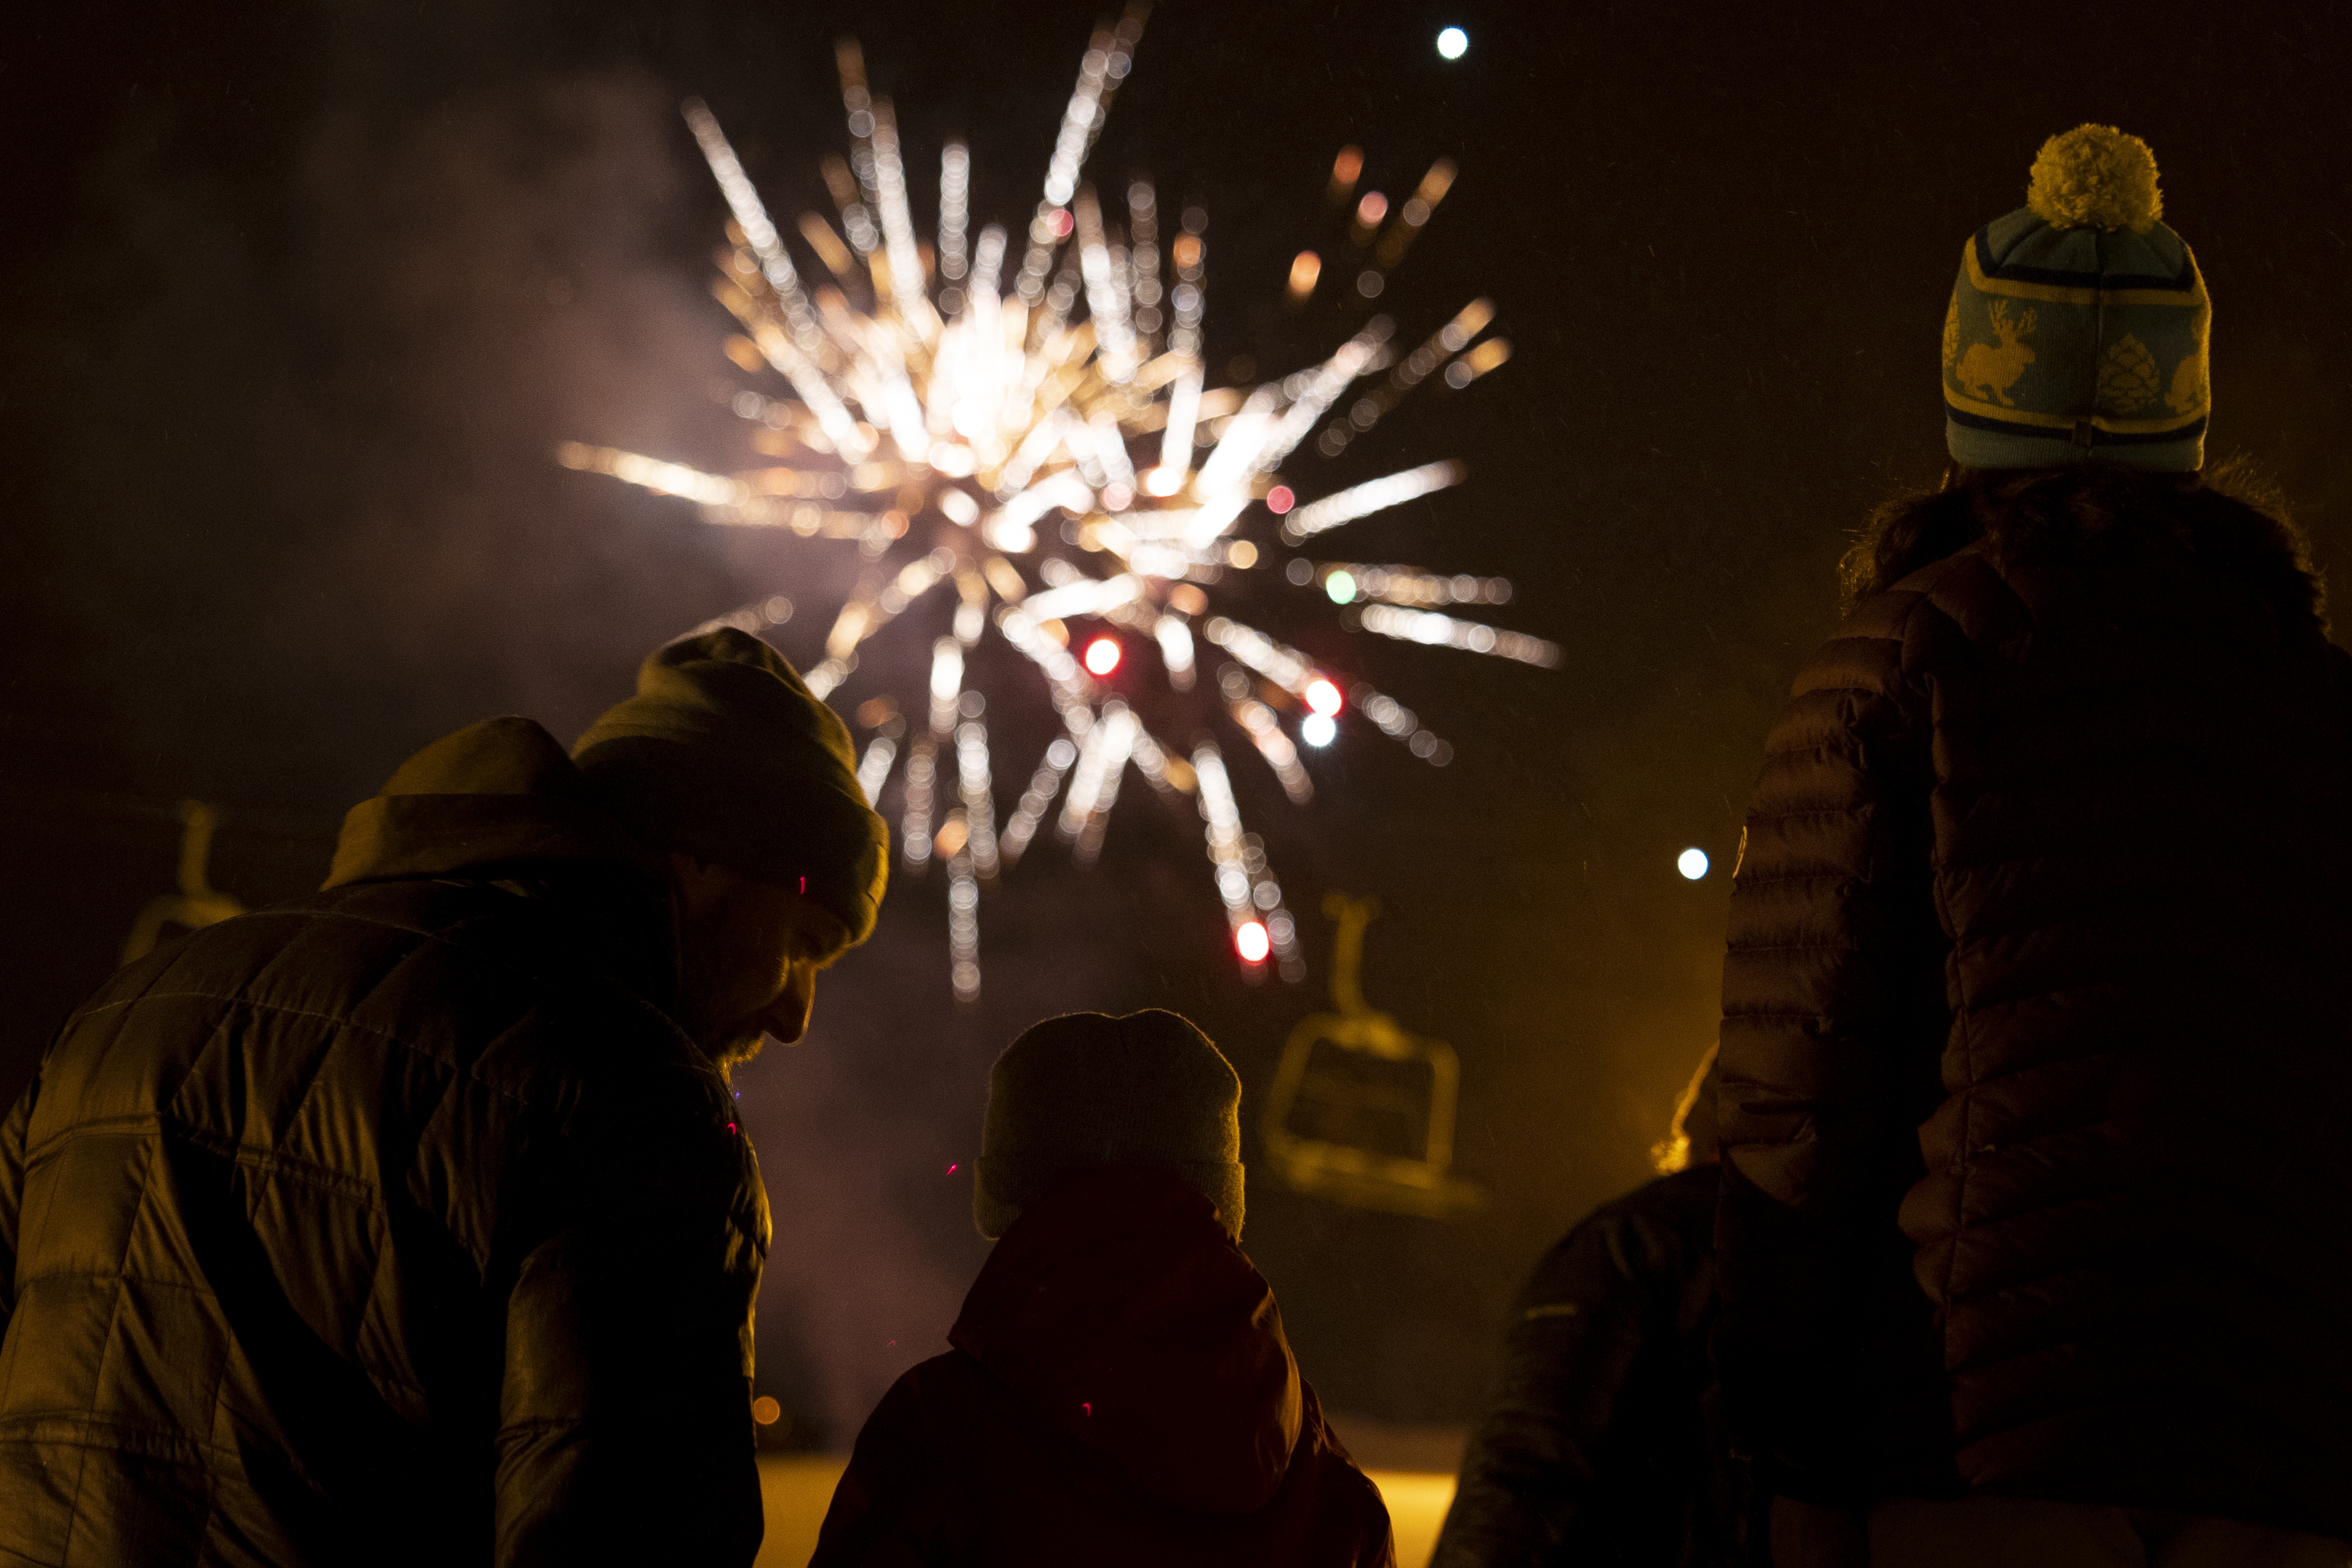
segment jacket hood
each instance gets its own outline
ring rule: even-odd
[[[325,888],[397,878],[446,876],[492,865],[535,861],[598,862],[621,865],[659,879],[666,874],[662,860],[599,806],[589,782],[553,737],[528,718],[508,717],[480,721],[436,741],[405,762],[377,795],[347,813]]]
[[[1302,1385],[1271,1289],[1220,1224],[1210,1200],[1171,1172],[1139,1167],[1097,1167],[1060,1184],[1024,1210],[993,1248],[949,1338],[1082,1444],[1108,1461],[1137,1490],[1182,1510],[1218,1515],[1249,1514],[1268,1502],[1281,1485],[1303,1428]]]

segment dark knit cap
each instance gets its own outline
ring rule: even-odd
[[[1143,1165],[1169,1169],[1210,1197],[1227,1229],[1238,1238],[1244,1219],[1244,1168],[1240,1160],[1238,1076],[1211,1041],[1192,1022],[1171,1011],[1150,1009],[1118,1017],[1086,1012],[1051,1018],[1033,1026],[1006,1048],[992,1067],[972,1205],[982,1235],[999,1237],[1026,1206],[1076,1172],[1097,1165]]]
[[[667,645],[648,656],[639,668],[636,695],[606,711],[576,743],[572,755],[607,808],[648,844],[714,862],[741,874],[800,891],[843,921],[854,943],[865,940],[874,925],[887,879],[887,832],[856,782],[851,738],[841,719],[808,689],[791,665],[765,643],[730,626]]]

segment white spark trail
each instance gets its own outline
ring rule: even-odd
[[[876,178],[892,293],[900,320],[923,336],[921,328],[933,314],[926,292],[926,284],[917,245],[893,107],[887,98],[875,100],[873,140]]]
[[[897,740],[889,734],[877,734],[870,742],[857,768],[856,780],[869,807],[878,807],[881,790],[888,776],[897,751]]]
[[[688,99],[682,106],[683,114],[766,278],[784,308],[787,322],[803,353],[814,353],[819,339],[818,329],[794,267],[755,189],[714,117],[700,99]]]
[[[1463,481],[1467,470],[1459,461],[1441,460],[1365,482],[1297,509],[1286,517],[1281,528],[1282,538],[1294,544],[1314,535]]]
[[[1293,695],[1303,696],[1310,681],[1317,678],[1317,669],[1304,656],[1252,627],[1221,617],[1212,617],[1202,627],[1208,639]]]
[[[975,870],[982,879],[993,879],[998,874],[1000,855],[995,826],[991,762],[986,728],[977,718],[966,720],[957,727],[960,795],[966,813]]]
[[[963,142],[950,142],[942,148],[940,220],[936,237],[940,276],[950,284],[961,283],[967,275],[966,234],[969,218],[970,152]]]
[[[1303,805],[1312,800],[1314,787],[1299,759],[1296,747],[1285,732],[1271,710],[1255,700],[1245,700],[1230,705],[1236,722],[1248,735],[1294,804]]]
[[[1016,864],[1059,791],[1062,780],[1079,753],[1077,744],[1066,736],[1057,736],[1049,745],[1007,825],[1000,843],[1002,867],[1007,871]]]
[[[1563,653],[1557,644],[1524,634],[1504,630],[1434,612],[1378,604],[1365,605],[1361,616],[1364,629],[1396,639],[1490,655],[1548,668],[1558,667]]]

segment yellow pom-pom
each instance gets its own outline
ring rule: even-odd
[[[2156,163],[2147,143],[2114,127],[2085,124],[2044,142],[2032,165],[2026,205],[2053,228],[2085,226],[2146,233],[2163,211]]]

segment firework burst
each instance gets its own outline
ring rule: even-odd
[[[1264,384],[1209,387],[1201,353],[1207,219],[1189,208],[1167,235],[1152,184],[1135,180],[1113,211],[1079,176],[1141,34],[1140,7],[1094,36],[1052,152],[1041,200],[1024,228],[969,230],[967,149],[943,148],[935,245],[919,243],[892,104],[869,93],[856,44],[838,54],[853,154],[824,163],[841,224],[807,213],[795,226],[833,280],[809,285],[713,116],[695,100],[683,113],[734,215],[712,290],[741,325],[727,352],[746,373],[778,377],[790,395],[735,391],[730,405],[774,465],[725,475],[611,448],[565,444],[560,461],[698,503],[705,520],[854,545],[864,564],[806,680],[828,696],[857,668],[859,650],[927,595],[953,595],[949,634],[933,641],[927,691],[865,703],[860,784],[877,805],[894,771],[901,778],[900,854],[910,869],[947,862],[952,987],[966,1001],[978,996],[980,891],[1017,863],[1048,820],[1081,865],[1094,860],[1130,765],[1159,793],[1196,805],[1234,947],[1247,973],[1304,977],[1297,929],[1258,837],[1244,830],[1221,746],[1206,730],[1186,749],[1171,745],[1108,683],[1132,639],[1155,652],[1170,694],[1194,692],[1206,643],[1225,657],[1205,690],[1170,704],[1216,710],[1299,805],[1314,793],[1297,747],[1329,744],[1342,715],[1356,715],[1437,766],[1452,750],[1402,703],[1214,609],[1217,583],[1277,564],[1241,531],[1261,506],[1289,546],[1463,480],[1460,463],[1435,461],[1299,503],[1279,469],[1305,445],[1331,458],[1433,374],[1457,391],[1508,358],[1486,300],[1472,300],[1416,347],[1400,353],[1389,316],[1372,315],[1324,361]],[[1459,606],[1507,602],[1507,582],[1299,555],[1281,565],[1282,577],[1356,631],[1550,666],[1555,646],[1461,616]],[[985,695],[967,684],[968,655],[992,629],[1038,669],[1061,725],[1000,826]],[[1367,312],[1454,177],[1442,159],[1393,213],[1378,193],[1355,193],[1362,158],[1350,147],[1334,163],[1329,195],[1351,213],[1352,297]],[[778,595],[705,624],[762,631],[793,611]],[[1315,291],[1322,259],[1301,251],[1288,279],[1295,302]]]

